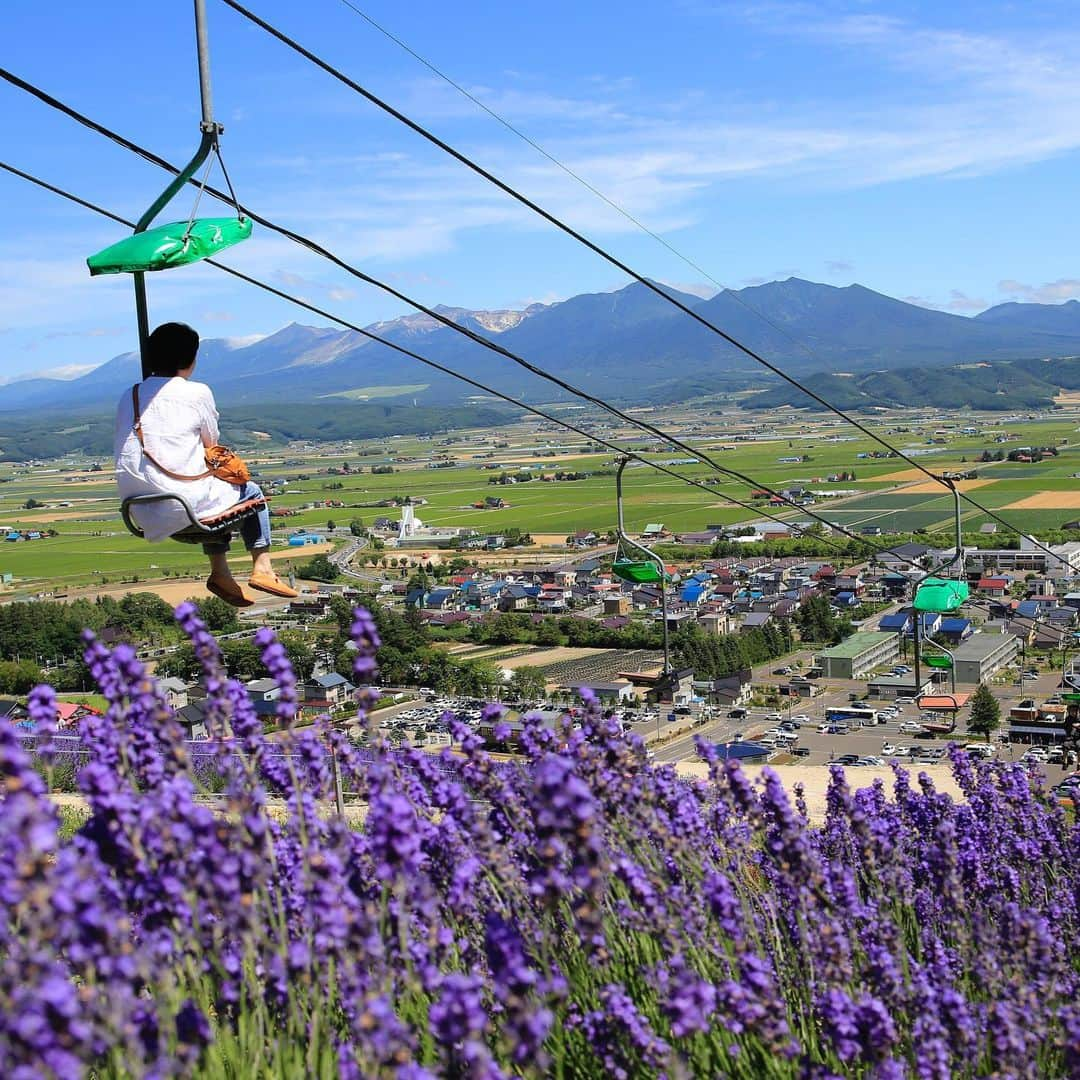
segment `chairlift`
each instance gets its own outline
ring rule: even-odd
[[[621,579],[634,584],[655,584],[661,582],[664,575],[655,562],[644,560],[634,560],[627,557],[622,557],[618,554],[612,566],[612,573]]]
[[[622,489],[622,474],[629,461],[629,457],[623,457],[619,462],[616,475],[617,527],[617,540],[615,557],[612,567],[613,575],[632,584],[656,584],[660,587],[663,627],[664,676],[670,671],[669,656],[669,637],[666,583],[667,577],[663,561],[656,553],[626,535],[624,524]]]
[[[122,273],[133,273],[143,379],[148,376],[146,346],[149,335],[149,318],[144,273],[170,269],[203,260],[249,238],[253,223],[241,211],[220,151],[220,136],[225,128],[213,120],[205,0],[194,0],[202,114],[200,143],[192,158],[139,218],[133,234],[86,258],[91,276]],[[267,505],[264,498],[248,499],[209,519],[199,519],[186,499],[174,492],[127,497],[121,505],[121,518],[126,528],[136,537],[145,538],[132,512],[144,504],[178,502],[189,522],[171,537],[188,544],[227,539],[240,521],[258,513]],[[196,217],[214,158],[220,164],[236,216],[200,218]],[[205,163],[205,167],[188,219],[150,228],[152,222]]]
[[[150,272],[171,269],[205,259],[248,238],[252,230],[251,218],[238,217],[197,218],[168,224],[134,234],[109,246],[86,259],[91,275]]]
[[[935,654],[924,654],[921,658],[926,665],[931,668],[946,670],[950,670],[953,666],[953,662],[951,657],[945,655]]]
[[[89,256],[86,261],[92,276],[122,273],[133,273],[143,378],[147,377],[146,343],[149,336],[149,317],[144,273],[171,269],[205,259],[247,239],[252,233],[252,220],[242,213],[221,155],[220,136],[225,128],[213,119],[208,42],[204,0],[195,0],[195,19],[202,115],[200,144],[191,159],[138,219],[133,234]],[[214,158],[219,162],[235,212],[235,216],[198,218],[197,214]],[[154,220],[205,163],[205,168],[188,219],[150,228]]]
[[[937,577],[927,577],[918,584],[913,601],[913,608],[916,612],[945,614],[956,610],[969,598],[970,588],[967,582],[962,580],[945,579]]]

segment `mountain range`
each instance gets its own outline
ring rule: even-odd
[[[857,285],[838,287],[791,278],[739,290],[724,290],[708,300],[662,286],[683,303],[792,375],[819,379],[884,371],[898,376],[889,385],[913,386],[911,371],[970,364],[1080,356],[1080,301],[1058,304],[1004,303],[971,318],[916,306]],[[593,393],[627,402],[662,402],[700,394],[777,387],[774,375],[638,282],[615,292],[584,294],[557,303],[533,305],[522,311],[475,311],[440,306],[440,314]],[[221,405],[376,402],[398,406],[451,405],[485,400],[483,393],[352,331],[292,324],[251,344],[231,344],[225,339],[203,340],[197,377],[211,384]],[[533,404],[567,397],[565,392],[420,313],[375,324],[370,332]],[[0,385],[0,410],[98,410],[111,405],[138,375],[137,359],[127,352],[72,380],[34,378]],[[1053,365],[1041,369],[1040,381],[1053,383]]]

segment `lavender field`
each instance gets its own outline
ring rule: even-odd
[[[460,725],[461,755],[355,748],[340,732],[321,726],[291,730],[296,687],[283,650],[267,630],[258,635],[266,667],[284,686],[279,707],[284,736],[268,741],[242,687],[224,676],[216,644],[186,604],[177,613],[208,674],[213,759],[194,760],[162,696],[128,649],[87,641],[87,658],[110,710],[83,721],[77,781],[91,816],[72,839],[62,840],[46,787],[49,768],[60,768],[50,689],[31,696],[38,743],[31,754],[12,727],[0,727],[0,904],[0,1075],[11,1080],[140,1077],[563,1077],[919,1078],[1080,1076],[1080,831],[1019,766],[952,759],[966,802],[956,803],[900,769],[892,786],[852,792],[836,769],[825,824],[814,829],[773,774],[755,789],[735,766],[712,759],[709,781],[687,781],[649,764],[643,748],[590,709],[580,727],[558,734],[530,729],[522,763],[495,762]],[[356,611],[357,681],[373,682],[377,637],[369,616]],[[334,761],[362,817],[336,815]]]

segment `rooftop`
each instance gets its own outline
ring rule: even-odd
[[[868,650],[880,645],[885,641],[896,642],[896,634],[873,632],[859,632],[850,636],[844,641],[820,652],[818,656],[832,658],[853,658]]]
[[[1008,647],[1011,635],[976,633],[953,651],[954,660],[982,660],[1004,647]]]

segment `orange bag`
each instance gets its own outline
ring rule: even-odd
[[[250,471],[243,459],[227,446],[218,444],[206,448],[204,455],[207,466],[206,471],[195,475],[178,474],[160,464],[146,449],[141,421],[138,388],[137,384],[132,387],[133,414],[134,420],[133,426],[143,453],[150,462],[160,471],[171,478],[183,481],[196,481],[212,475],[228,483],[235,485],[246,484],[250,479]]]

